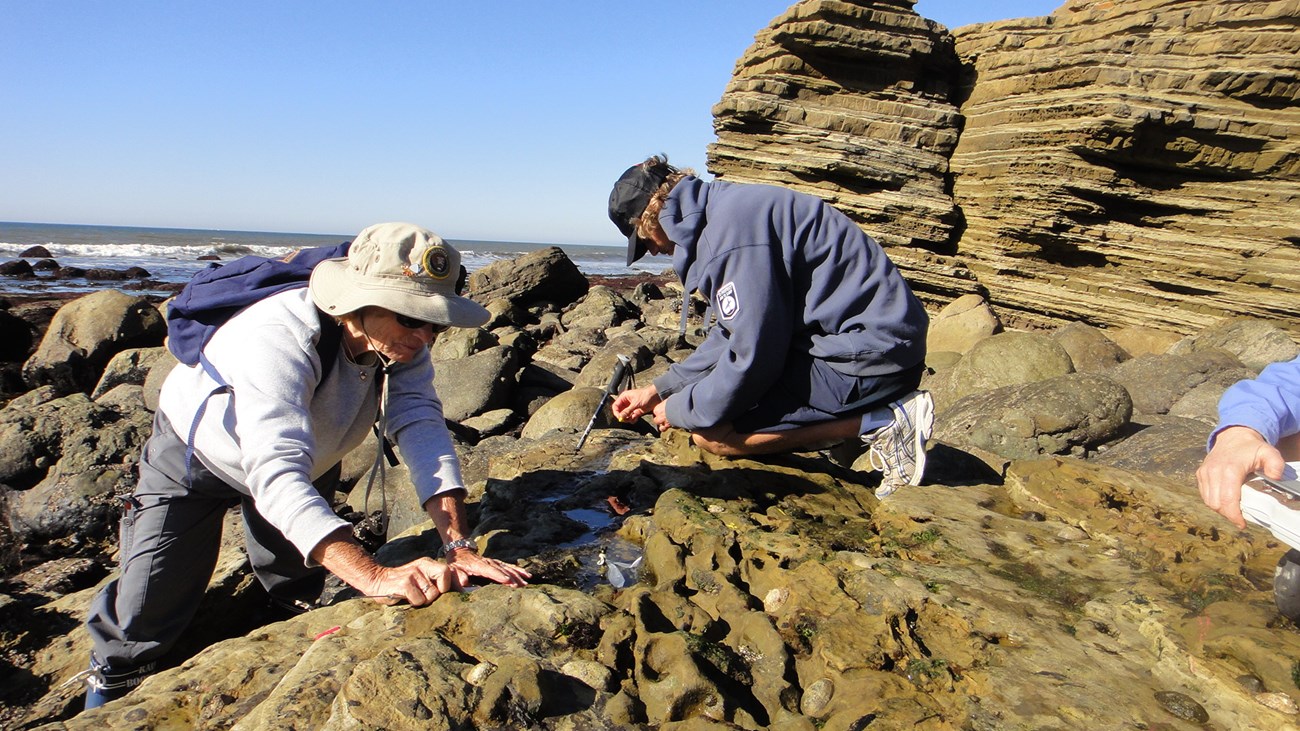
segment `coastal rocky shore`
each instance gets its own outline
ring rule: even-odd
[[[481,550],[526,566],[536,579],[524,589],[483,586],[418,609],[379,606],[331,585],[324,607],[290,619],[267,613],[233,514],[204,606],[168,666],[123,700],[78,716],[88,649],[82,624],[90,598],[115,568],[116,525],[163,377],[172,366],[158,300],[130,293],[127,281],[71,301],[13,300],[0,313],[0,726],[12,729],[786,729],[1300,729],[1300,630],[1273,606],[1273,568],[1287,548],[1260,527],[1238,530],[1200,504],[1193,479],[1224,388],[1300,351],[1300,234],[1294,221],[1300,186],[1300,3],[1295,0],[1070,0],[1049,16],[947,29],[916,14],[911,0],[801,0],[756,35],[713,111],[718,140],[709,150],[709,172],[725,180],[781,184],[827,198],[880,240],[933,314],[925,383],[938,407],[925,484],[876,500],[878,479],[852,445],[763,459],[720,459],[696,450],[681,433],[598,418],[589,440],[577,444],[621,355],[645,384],[701,341],[704,303],[690,299],[688,329],[678,332],[681,287],[667,277],[594,281],[553,248],[474,272],[469,293],[493,313],[484,329],[449,331],[435,343],[436,383],[464,465]],[[388,472],[386,561],[437,552],[437,540],[400,469]],[[356,488],[339,494],[338,513],[357,521],[377,505]],[[374,459],[371,443],[344,464],[351,485]]]
[[[1295,728],[1300,632],[1272,606],[1272,567],[1286,548],[1261,529],[1237,530],[1199,503],[1193,480],[1218,396],[1229,383],[1300,352],[1290,335],[1263,320],[1228,318],[1188,337],[1134,328],[1103,330],[1080,324],[1036,332],[1004,330],[996,313],[979,297],[962,298],[933,313],[927,386],[935,395],[939,413],[925,484],[876,500],[878,478],[849,446],[757,460],[720,458],[698,451],[682,433],[600,419],[581,451],[576,444],[621,354],[645,383],[699,341],[703,324],[698,300],[685,335],[677,331],[681,286],[659,277],[615,287],[591,284],[557,248],[487,267],[471,276],[470,293],[494,313],[483,329],[449,331],[435,343],[436,383],[461,450],[481,549],[529,568],[536,578],[527,588],[480,587],[421,608],[382,607],[334,585],[326,606],[290,619],[267,616],[233,516],[204,607],[170,665],[120,702],[78,716],[88,645],[82,623],[90,598],[114,568],[114,526],[163,375],[176,364],[163,346],[161,304],[111,289],[44,308],[10,309],[0,321],[30,334],[30,354],[9,353],[9,402],[0,412],[0,481],[6,486],[0,606],[0,722],[7,728],[761,729],[966,728]],[[393,561],[436,552],[437,540],[400,468],[389,473],[390,535],[380,554]],[[338,513],[359,519],[363,489],[339,495]],[[369,465],[368,446],[344,465],[351,482]]]

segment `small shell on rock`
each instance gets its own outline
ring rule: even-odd
[[[712,504],[707,507],[708,512],[712,514],[719,514],[725,512],[725,507],[719,504]]]
[[[481,686],[496,669],[492,663],[484,661],[477,664],[469,670],[465,678],[466,682],[474,686]]]
[[[1267,690],[1261,679],[1252,674],[1243,674],[1236,678],[1237,682],[1248,692],[1256,694],[1263,693]]]
[[[822,678],[811,685],[806,689],[800,702],[800,710],[805,716],[818,717],[824,712],[834,693],[834,683],[828,678]]]
[[[1295,715],[1300,714],[1300,708],[1290,696],[1284,693],[1278,692],[1272,692],[1270,693],[1259,693],[1254,696],[1255,700],[1261,704],[1272,709],[1288,715]]]
[[[776,613],[784,604],[788,600],[790,591],[786,588],[774,588],[769,591],[764,598],[763,603],[765,612],[772,614]]]
[[[1155,699],[1165,710],[1178,718],[1196,723],[1203,724],[1209,722],[1209,715],[1202,705],[1184,694],[1174,691],[1159,691],[1154,694]]]

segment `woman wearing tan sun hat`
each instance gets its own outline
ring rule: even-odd
[[[490,315],[484,307],[458,294],[457,288],[461,271],[460,253],[432,232],[412,224],[389,223],[368,227],[352,242],[348,257],[321,262],[313,272],[310,284],[311,293],[318,307],[327,314],[338,316],[370,306],[383,308],[417,320],[459,327],[473,327],[486,323]]]
[[[315,267],[308,287],[273,294],[243,309],[219,327],[202,351],[209,366],[176,366],[163,384],[152,435],[141,454],[139,482],[122,521],[121,574],[94,599],[88,625],[93,644],[88,708],[121,696],[152,671],[185,631],[202,598],[216,560],[223,517],[229,507],[242,503],[250,564],[273,601],[283,607],[308,607],[320,596],[326,569],[365,595],[424,605],[476,576],[512,586],[524,585],[529,573],[515,566],[479,555],[469,535],[460,467],[434,388],[428,345],[449,326],[473,327],[488,321],[487,310],[457,293],[461,269],[459,252],[434,233],[413,224],[389,223],[368,227],[353,240],[346,258],[326,260]],[[446,563],[425,557],[398,567],[382,567],[353,537],[351,524],[336,516],[330,504],[343,457],[362,443],[375,425],[399,447],[419,499],[442,536]],[[337,354],[318,353],[318,344],[327,328],[342,328]],[[333,366],[323,368],[321,358],[334,357]]]

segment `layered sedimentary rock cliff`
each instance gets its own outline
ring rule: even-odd
[[[969,26],[952,32],[913,13],[910,0],[804,0],[772,22],[737,64],[733,80],[714,110],[718,142],[710,148],[709,171],[728,180],[778,183],[821,195],[847,212],[885,245],[924,299],[936,304],[970,291],[987,294],[1006,322],[1027,327],[1077,319],[1101,325],[1143,325],[1185,333],[1231,313],[1279,320],[1300,333],[1300,105],[1300,2],[1161,0],[1068,3],[1050,16]]]
[[[713,109],[718,140],[709,150],[709,170],[720,177],[741,182],[771,182],[819,195],[846,212],[884,244],[918,289],[937,299],[962,286],[952,276],[969,276],[968,270],[950,256],[959,232],[960,212],[949,191],[949,160],[957,146],[961,118],[955,101],[960,68],[951,37],[939,24],[917,17],[906,0],[855,3],[817,0],[797,3],[761,33],[739,63],[723,98]]]

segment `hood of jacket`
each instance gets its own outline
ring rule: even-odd
[[[666,200],[659,216],[659,221],[668,237],[675,245],[672,257],[672,265],[687,294],[695,290],[696,286],[690,275],[690,270],[696,258],[700,236],[707,223],[706,208],[709,196],[709,183],[691,175],[683,179],[674,187]]]

